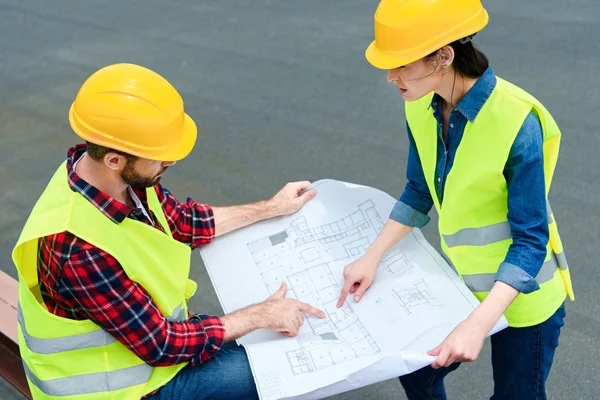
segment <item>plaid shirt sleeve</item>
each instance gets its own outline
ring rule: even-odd
[[[142,286],[130,280],[116,259],[102,250],[86,243],[79,251],[71,255],[63,265],[57,282],[61,296],[61,306],[94,321],[147,363],[153,366],[167,366],[190,361],[194,366],[209,359],[223,344],[225,332],[222,322],[218,317],[203,315],[193,315],[189,320],[178,322],[169,322],[153,302],[151,297]]]
[[[212,207],[206,204],[198,203],[188,198],[186,203],[179,202],[168,190],[160,185],[155,186],[157,195],[165,214],[174,239],[184,243],[190,244],[193,249],[209,243],[214,239],[215,233],[215,225]]]

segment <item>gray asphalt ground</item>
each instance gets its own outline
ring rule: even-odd
[[[10,255],[26,217],[57,165],[64,159],[67,148],[78,141],[68,126],[67,111],[82,81],[100,67],[117,62],[139,63],[155,70],[172,82],[181,92],[188,112],[198,122],[199,136],[194,152],[169,172],[162,182],[183,200],[188,195],[218,206],[256,201],[272,195],[288,180],[331,178],[374,186],[398,197],[404,188],[407,150],[402,101],[396,89],[386,82],[386,74],[371,67],[362,56],[373,35],[372,19],[377,0],[229,1],[132,1],[0,0],[0,268],[16,277]],[[597,73],[600,62],[600,4],[599,0],[493,1],[484,2],[491,16],[490,24],[475,40],[488,55],[497,74],[525,88],[541,100],[554,115],[563,131],[561,155],[550,196],[570,261],[578,301],[567,304],[567,318],[548,385],[549,399],[600,399],[599,358],[600,306],[597,295],[600,283],[597,260],[600,219],[600,174],[597,94],[600,90]],[[477,362],[463,366],[446,380],[449,399],[487,399],[493,391],[488,343]],[[201,283],[191,309],[216,314],[222,312],[198,254],[194,254],[192,277]],[[404,393],[396,379],[341,395],[335,399],[404,399]],[[19,398],[12,390],[0,382],[0,399]],[[431,223],[424,231],[430,242],[437,243],[436,223]]]

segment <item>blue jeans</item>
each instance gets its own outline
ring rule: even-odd
[[[156,394],[147,398],[154,400],[177,400],[181,399],[192,400],[209,399],[213,400],[242,399],[258,399],[258,395],[246,353],[243,347],[231,342],[222,347],[211,359],[198,366],[189,365],[184,368],[166,385]]]
[[[534,326],[522,328],[507,328],[491,337],[494,386],[494,393],[491,400],[546,400],[545,383],[550,371],[561,328],[564,324],[565,310],[563,304],[547,321]],[[434,369],[428,366],[411,374],[399,377],[409,400],[446,400],[443,378],[450,372],[457,369],[460,363],[456,363],[446,368]]]

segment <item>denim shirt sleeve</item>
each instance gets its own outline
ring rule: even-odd
[[[526,294],[538,290],[539,286],[535,278],[544,262],[546,255],[546,248],[549,238],[549,232],[547,216],[544,173],[543,150],[543,134],[540,121],[532,111],[526,118],[513,144],[504,172],[508,190],[508,220],[510,224],[513,241],[496,275],[496,281],[501,281]]]
[[[430,219],[427,215],[433,205],[433,201],[428,187],[426,183],[422,167],[416,145],[407,121],[406,127],[409,141],[408,161],[406,170],[407,182],[403,193],[391,212],[390,218],[404,225],[413,227],[422,228],[428,223]]]

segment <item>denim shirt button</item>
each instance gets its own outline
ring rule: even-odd
[[[452,128],[454,128],[454,124],[451,123],[450,126]]]

